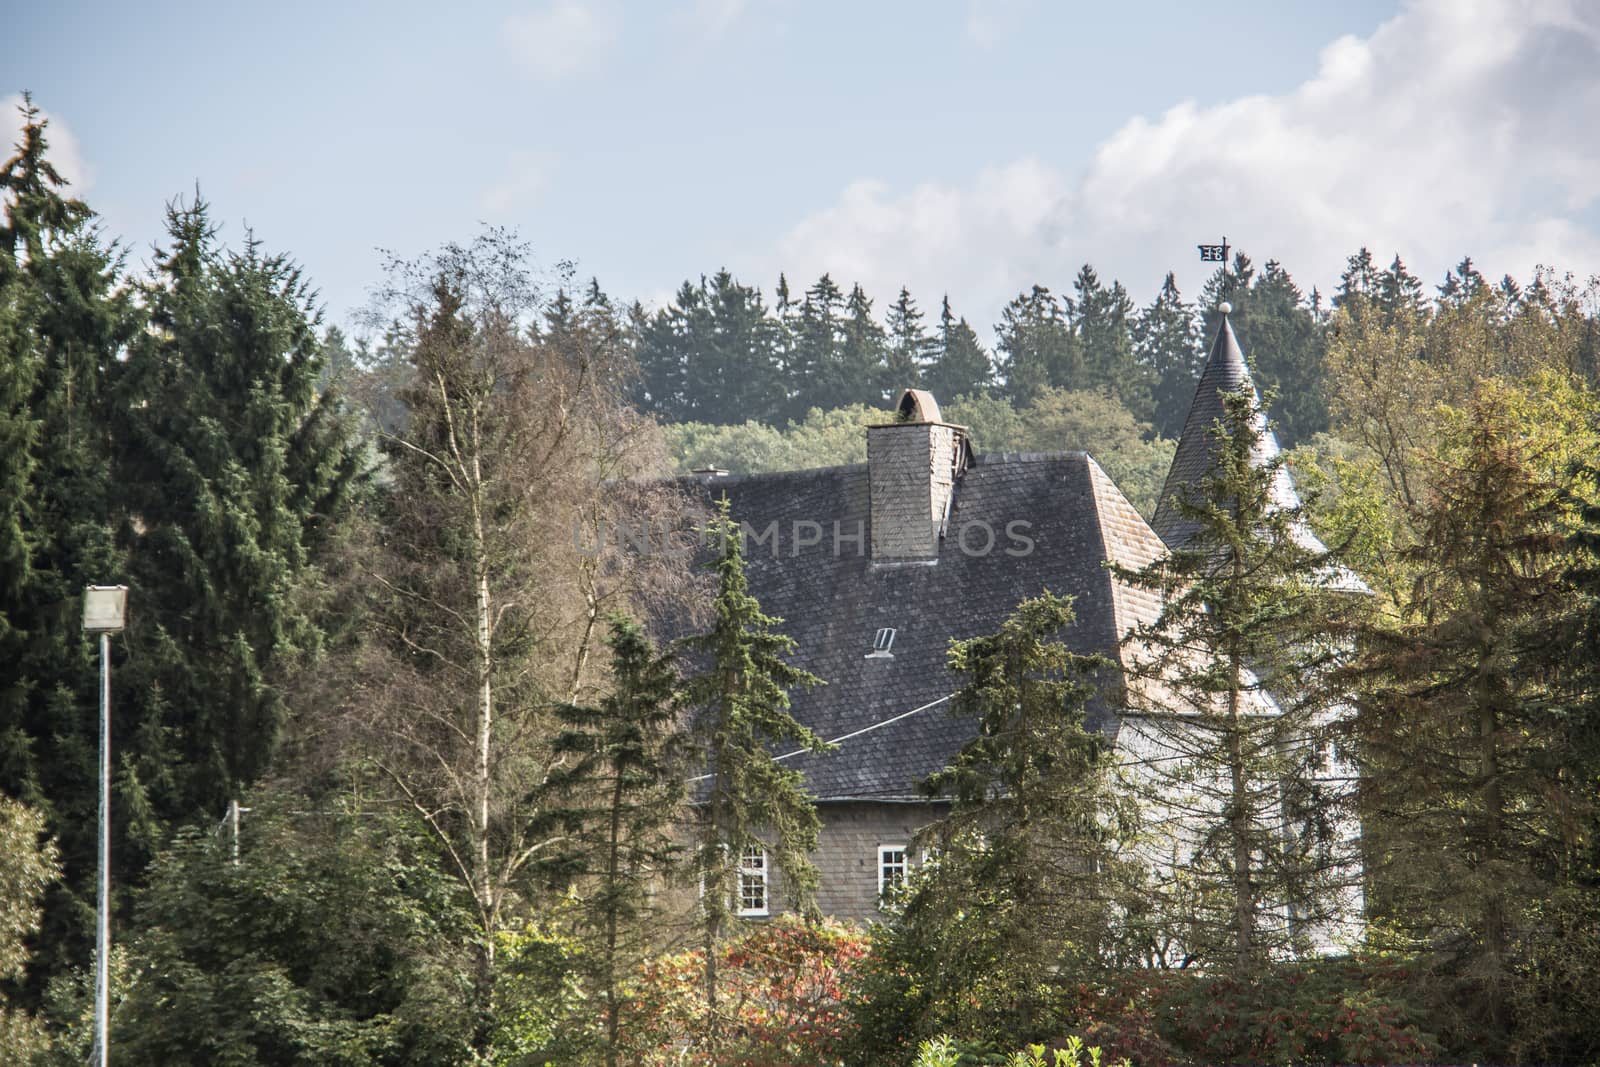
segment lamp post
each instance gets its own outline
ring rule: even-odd
[[[85,632],[98,633],[100,637],[100,739],[99,862],[97,896],[96,996],[95,1006],[95,1062],[104,1067],[108,1065],[109,962],[110,787],[110,634],[124,630],[128,588],[124,586],[87,586],[84,594],[82,627]]]

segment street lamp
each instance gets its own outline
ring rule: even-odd
[[[100,782],[99,817],[100,846],[97,897],[97,935],[95,1033],[96,1062],[102,1067],[108,1066],[109,950],[110,788],[110,634],[124,630],[128,588],[124,586],[87,586],[84,595],[82,629],[100,635],[101,684],[100,689]]]

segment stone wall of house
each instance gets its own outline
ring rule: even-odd
[[[818,906],[823,914],[840,920],[871,921],[883,918],[879,905],[879,846],[904,846],[908,851],[908,860],[914,867],[919,857],[912,844],[916,832],[942,815],[944,806],[921,802],[899,803],[849,801],[818,803],[818,811],[822,823],[818,851],[811,857],[819,872]],[[772,914],[788,911],[788,898],[777,871],[770,872]]]

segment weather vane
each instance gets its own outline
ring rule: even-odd
[[[1228,270],[1228,244],[1225,236],[1220,244],[1198,244],[1202,262],[1216,262],[1221,264],[1222,277],[1221,294],[1223,298],[1218,309],[1225,315],[1232,311],[1228,298],[1231,287],[1231,280]]]

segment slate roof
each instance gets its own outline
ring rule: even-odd
[[[760,531],[776,520],[780,534],[778,559],[767,544],[750,543],[746,562],[751,591],[799,645],[792,662],[826,679],[827,686],[792,694],[794,715],[827,740],[858,732],[831,755],[801,755],[785,761],[803,771],[817,800],[907,800],[917,798],[916,782],[944,765],[974,733],[973,723],[950,716],[948,701],[883,726],[879,724],[950,695],[959,680],[944,668],[949,641],[993,632],[1021,600],[1045,591],[1073,595],[1077,622],[1063,638],[1076,652],[1113,654],[1123,631],[1160,608],[1151,596],[1115,584],[1103,564],[1109,557],[1136,568],[1164,553],[1164,546],[1091,457],[1077,452],[1054,454],[978,454],[956,483],[948,530],[935,563],[874,564],[870,557],[868,470],[862,465],[760,475],[704,477],[687,481],[708,503],[726,492],[735,518]],[[820,523],[823,543],[794,550],[791,532],[796,521]],[[896,628],[891,658],[867,658],[878,629]],[[1112,734],[1117,723],[1103,706],[1091,707],[1091,725]],[[1011,522],[1033,543],[1028,553],[1006,534]],[[866,530],[862,544],[842,540],[837,555],[832,542],[835,521],[842,539]],[[978,554],[986,539],[984,523],[996,538],[988,554]],[[963,528],[970,553],[960,549]]]
[[[1164,484],[1151,525],[1166,545],[1179,549],[1194,532],[1197,523],[1182,516],[1176,502],[1189,487],[1197,485],[1213,466],[1217,442],[1211,428],[1224,414],[1222,395],[1249,388],[1260,410],[1260,394],[1255,390],[1244,355],[1225,313],[1200,377],[1171,467]],[[1273,489],[1276,504],[1282,508],[1298,508],[1301,502],[1287,467],[1279,466]],[[1263,412],[1255,422],[1261,436],[1256,451],[1256,464],[1263,464],[1280,454],[1280,448]],[[1302,527],[1296,531],[1296,539],[1316,552],[1325,548],[1309,528]]]

